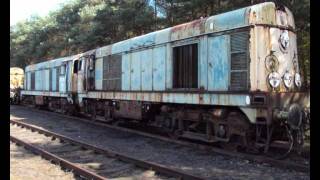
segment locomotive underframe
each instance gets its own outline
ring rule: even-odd
[[[233,144],[235,148],[239,146],[248,148],[257,147],[262,147],[267,152],[271,141],[283,137],[285,132],[282,125],[283,121],[278,117],[281,112],[287,112],[290,105],[294,103],[304,103],[309,97],[304,93],[264,93],[259,92],[250,94],[251,105],[247,107],[188,104],[165,103],[141,101],[132,101],[113,99],[83,98],[80,104],[77,96],[73,96],[73,101],[69,101],[67,97],[39,96],[28,96],[24,95],[23,99],[24,103],[44,107],[57,112],[69,114],[82,114],[93,119],[100,119],[111,123],[120,120],[124,120],[147,124],[160,129],[175,138],[185,138],[210,143],[219,142],[225,144]],[[250,108],[256,110],[254,114],[250,114],[255,117],[255,124],[249,120],[250,112]]]

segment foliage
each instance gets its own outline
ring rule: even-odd
[[[27,20],[18,23],[10,28],[10,66],[26,67],[26,65],[60,57],[75,54],[122,40],[189,21],[201,18],[262,2],[265,0],[239,0],[235,1],[227,0],[116,0],[71,0],[61,6],[59,10],[52,12],[46,17],[33,16]],[[309,81],[310,77],[310,57],[309,53],[310,45],[310,21],[309,23],[310,0],[279,0],[293,12],[297,29],[298,41],[298,55],[304,77]]]

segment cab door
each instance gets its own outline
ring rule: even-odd
[[[73,93],[76,93],[78,90],[78,77],[79,63],[79,59],[77,59],[73,61],[72,76],[72,85],[71,83],[72,88],[71,89]]]
[[[78,64],[77,82],[77,92],[80,93],[84,93],[85,89],[86,89],[85,86],[86,85],[85,80],[86,79],[85,76],[86,70],[85,65],[86,67],[86,61],[84,57],[83,57],[79,59]]]

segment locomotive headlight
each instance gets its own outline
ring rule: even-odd
[[[251,96],[246,96],[246,104],[249,105],[250,105],[250,100],[251,102],[250,97]]]
[[[301,87],[301,83],[302,85],[301,81],[301,77],[299,73],[295,73],[295,83],[297,87]]]
[[[279,39],[281,47],[280,49],[283,51],[287,51],[287,49],[289,46],[289,35],[287,30],[286,30],[282,31],[282,32]]]
[[[270,85],[274,88],[278,87],[280,85],[281,77],[280,79],[280,74],[276,72],[273,72],[269,74],[268,79]]]
[[[292,86],[293,82],[293,76],[288,72],[286,72],[283,77],[283,80],[286,87],[289,88]]]

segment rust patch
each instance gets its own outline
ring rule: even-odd
[[[201,21],[205,20],[207,18],[201,19],[195,20],[191,22],[182,24],[172,27],[172,31],[173,33],[187,29],[190,29],[199,28],[201,24],[201,22],[202,22],[203,25],[203,22]]]

